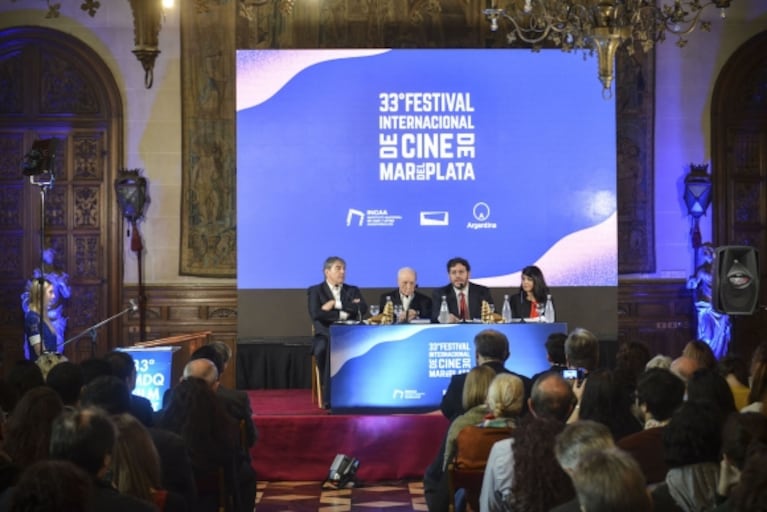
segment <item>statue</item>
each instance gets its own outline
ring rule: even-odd
[[[712,305],[712,289],[714,249],[713,245],[707,242],[700,245],[701,256],[703,263],[696,268],[694,275],[689,278],[687,284],[688,289],[694,290],[694,301],[697,312],[697,339],[706,342],[711,348],[714,354],[718,359],[726,355],[731,335],[731,325],[729,315],[715,311]]]

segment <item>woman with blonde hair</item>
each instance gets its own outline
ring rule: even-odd
[[[44,279],[36,279],[32,281],[29,293],[29,299],[28,310],[24,316],[25,350],[29,359],[35,360],[44,352],[57,352],[57,338],[56,331],[48,316],[48,309],[56,298],[52,284]]]
[[[186,502],[180,495],[161,489],[161,469],[159,456],[150,434],[138,420],[129,414],[122,414],[111,417],[118,431],[117,441],[112,459],[112,469],[113,481],[120,493],[127,494],[156,505],[161,512],[182,512],[187,510]]]

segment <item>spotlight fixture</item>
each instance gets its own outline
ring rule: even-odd
[[[344,488],[350,483],[356,482],[356,473],[360,463],[359,459],[342,454],[337,454],[330,468],[328,477],[325,483],[329,483],[338,488]]]

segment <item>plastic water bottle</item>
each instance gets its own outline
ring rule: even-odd
[[[512,319],[512,312],[509,300],[509,294],[504,295],[504,300],[502,308],[502,318],[504,323],[511,323]]]
[[[448,306],[446,296],[442,295],[441,300],[440,311],[438,317],[438,322],[443,324],[449,323],[450,315]]]
[[[544,308],[544,321],[547,323],[554,323],[555,319],[555,312],[553,304],[551,295],[548,293],[546,300]]]

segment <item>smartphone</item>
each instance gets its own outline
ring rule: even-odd
[[[580,382],[583,378],[584,374],[583,369],[580,368],[576,369],[562,369],[562,378],[569,380],[577,380]]]

